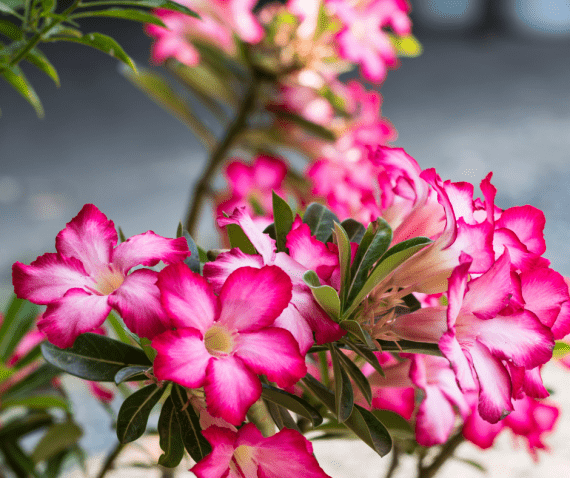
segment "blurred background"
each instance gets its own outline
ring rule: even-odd
[[[498,190],[496,203],[503,208],[530,203],[546,212],[546,256],[558,272],[570,277],[570,167],[570,2],[561,0],[416,0],[412,2],[414,33],[425,48],[420,58],[403,60],[399,70],[390,72],[381,90],[384,97],[383,114],[392,121],[400,135],[395,143],[416,158],[422,168],[435,167],[443,179],[478,183],[490,170]],[[54,237],[85,203],[94,203],[129,236],[151,229],[160,235],[173,236],[186,209],[191,189],[205,160],[205,151],[185,126],[146,98],[121,75],[116,60],[77,44],[48,44],[42,48],[58,70],[62,85],[58,90],[47,77],[24,64],[24,70],[44,103],[46,118],[38,120],[32,108],[6,85],[0,84],[0,299],[1,303],[11,291],[11,265],[16,259],[28,263],[44,252],[54,250]],[[83,31],[99,31],[114,36],[139,65],[148,66],[150,41],[138,23],[110,20],[82,23]],[[112,436],[93,408],[98,406],[94,400],[83,396],[77,403],[78,419],[84,418],[87,429],[82,443],[95,454],[109,448]],[[554,464],[570,465],[569,431],[563,432],[570,410],[570,393],[566,394],[565,410],[556,437],[549,441],[555,451]],[[211,222],[212,212],[207,210],[197,243],[213,248],[217,240]],[[525,464],[520,472],[502,475],[495,472],[490,476],[544,476],[542,471],[530,468],[530,459],[523,453],[516,465]],[[551,387],[564,392],[562,384]]]

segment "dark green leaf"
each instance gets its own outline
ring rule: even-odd
[[[366,229],[361,223],[353,219],[349,219],[343,220],[341,224],[348,236],[350,242],[360,243],[365,233]]]
[[[69,37],[82,38],[83,34],[80,30],[64,25],[59,24],[54,26],[45,34],[44,39],[46,40],[51,41],[52,37],[62,37],[52,41],[57,41],[68,39],[66,38]]]
[[[27,396],[38,393],[38,389],[50,386],[52,379],[62,373],[59,369],[49,364],[42,365],[24,379],[14,384],[10,389],[3,393],[2,400],[7,400],[26,397]]]
[[[174,1],[166,0],[168,1],[160,0],[158,1],[162,2],[158,5],[164,8],[186,14],[196,18],[200,18],[200,15],[196,12],[190,9],[184,5],[180,3]]]
[[[144,372],[149,370],[149,366],[143,365],[137,365],[123,368],[116,373],[114,380],[117,385],[120,383],[127,381],[133,381],[148,380],[148,378]]]
[[[338,356],[340,360],[340,363],[353,380],[358,387],[361,391],[368,404],[371,404],[372,398],[372,393],[370,384],[367,379],[358,367],[341,351],[337,349],[336,351]]]
[[[413,312],[420,309],[421,308],[421,304],[417,298],[412,294],[408,294],[402,298],[402,300],[409,309],[409,313]]]
[[[345,304],[350,281],[351,249],[350,242],[345,230],[336,221],[334,224],[334,235],[338,248],[340,275],[340,287],[341,309]]]
[[[66,461],[70,453],[69,449],[66,449],[49,458],[46,462],[46,467],[43,478],[57,478],[63,474],[62,471]]]
[[[21,17],[15,10],[5,3],[1,1],[0,2],[0,12],[1,12],[15,16],[20,17]]]
[[[381,456],[385,456],[390,450],[392,445],[392,441],[388,432],[384,426],[373,414],[362,407],[355,404],[351,416],[343,423],[376,452]],[[335,395],[311,375],[307,374],[302,380],[310,391],[325,405],[334,413],[335,408]]]
[[[34,448],[31,457],[34,463],[38,463],[48,459],[77,443],[83,434],[82,428],[74,422],[68,421],[69,422],[60,423],[52,425]]]
[[[24,407],[28,409],[39,409],[60,408],[65,410],[69,410],[69,405],[67,401],[60,396],[52,394],[37,394],[39,395],[9,399],[0,402],[0,411],[12,407]]]
[[[330,237],[334,228],[334,222],[340,223],[340,221],[334,213],[321,204],[315,203],[311,203],[307,208],[303,216],[303,222],[309,226],[312,235],[316,236],[319,241],[324,242]]]
[[[185,389],[176,384],[173,384],[171,394],[174,408],[178,417],[183,442],[186,449],[192,458],[198,462],[211,452],[211,446],[201,433],[201,429],[199,419],[192,406],[188,404],[188,396]]]
[[[343,341],[355,352],[369,363],[381,376],[385,376],[384,372],[376,356],[372,351],[361,345],[353,342],[345,337]]]
[[[121,243],[126,241],[126,237],[121,227],[119,225],[118,230],[118,234],[120,242]]]
[[[487,473],[487,468],[478,462],[473,460],[453,455],[452,458],[456,460],[471,466],[483,473]]]
[[[266,227],[263,231],[263,233],[269,235],[272,239],[276,240],[277,235],[275,225],[276,224],[272,223]]]
[[[119,442],[123,444],[131,442],[137,439],[144,434],[149,416],[153,408],[158,402],[164,392],[164,388],[159,387],[155,384],[151,384],[135,392],[124,400],[119,411],[117,422],[117,435]]]
[[[415,439],[415,433],[413,428],[409,422],[400,415],[390,410],[373,410],[372,412],[387,428],[392,436],[395,436],[401,439]]]
[[[321,415],[316,409],[303,399],[280,389],[267,384],[262,384],[262,397],[293,412],[310,420],[314,427],[320,426],[323,420]]]
[[[282,119],[295,124],[301,127],[309,133],[320,138],[331,142],[336,140],[336,135],[330,130],[321,125],[314,123],[295,113],[275,108],[270,108],[271,111],[276,114],[278,123],[280,119]]]
[[[53,365],[71,374],[88,380],[99,381],[114,381],[118,371],[126,367],[136,365],[145,365],[150,367],[152,363],[142,350],[110,338],[97,334],[87,333],[79,336],[72,347],[67,349],[61,349],[47,342],[42,345],[42,352],[45,359]]]
[[[276,235],[276,246],[278,252],[287,252],[286,245],[286,236],[291,230],[294,218],[293,212],[287,202],[280,197],[273,190],[273,212]]]
[[[113,5],[124,5],[144,7],[151,8],[155,8],[159,7],[166,8],[170,10],[176,11],[187,14],[196,18],[201,18],[198,14],[187,7],[179,3],[173,1],[167,0],[117,0],[112,2]],[[84,3],[83,4],[84,7],[89,6],[95,6],[99,2],[95,1],[94,2]]]
[[[2,323],[0,327],[0,361],[4,363],[9,359],[16,347],[24,336],[31,328],[39,312],[38,307],[23,299],[13,297],[6,312]]]
[[[278,429],[280,430],[284,428],[294,429],[294,430],[300,431],[296,423],[287,409],[268,400],[264,400],[264,402],[270,415]]]
[[[0,430],[0,440],[14,441],[22,436],[50,425],[53,421],[53,417],[49,414],[45,412],[39,412],[35,413],[32,413],[25,416],[16,418],[4,423]]]
[[[161,19],[149,13],[135,9],[112,8],[105,10],[93,10],[76,14],[69,16],[73,19],[87,17],[109,17],[130,20],[150,24],[154,24],[162,27],[166,27]]]
[[[158,463],[164,467],[173,468],[177,466],[182,460],[184,453],[184,443],[183,443],[177,414],[174,408],[172,398],[170,395],[164,403],[161,412],[158,422],[158,431],[160,439],[160,447],[164,452],[159,458]]]
[[[257,253],[255,248],[245,233],[242,229],[238,224],[228,224],[226,227],[231,247],[233,248],[237,247],[244,253],[253,255]]]
[[[182,221],[180,221],[177,227],[176,236],[176,238],[182,237],[184,233],[184,227],[182,223]]]
[[[354,406],[354,402],[352,385],[344,369],[340,364],[340,360],[338,356],[338,352],[334,344],[330,344],[329,349],[330,349],[333,366],[335,391],[335,411],[337,418],[340,423],[344,423],[350,416]]]
[[[11,440],[8,440],[0,442],[0,448],[9,466],[16,476],[18,478],[29,478],[30,475],[35,477],[39,476],[35,469],[34,464],[31,459],[19,445],[16,441]]]
[[[55,8],[56,4],[56,0],[41,0],[43,12],[42,11],[42,16],[44,16],[48,13],[51,13]]]
[[[103,34],[94,32],[82,35],[81,37],[67,36],[62,37],[60,36],[52,38],[51,40],[76,42],[99,50],[118,59],[130,67],[134,71],[136,72],[136,66],[132,60],[118,43],[112,38]]]
[[[314,297],[317,302],[330,317],[332,320],[339,321],[341,303],[337,292],[333,287],[326,285],[321,285],[317,274],[313,271],[306,271],[303,276],[304,283],[309,286]]]
[[[343,328],[354,335],[360,339],[363,344],[372,349],[376,348],[370,336],[361,326],[357,321],[353,320],[343,320],[340,324],[342,328]]]
[[[193,239],[188,232],[184,230],[182,235],[186,238],[191,255],[184,260],[185,264],[194,272],[200,274],[200,258],[197,246]]]
[[[16,41],[22,39],[22,31],[13,23],[8,20],[0,18],[0,33],[4,35],[12,40]]]
[[[375,223],[371,223],[357,250],[352,267],[352,281],[349,290],[347,304],[350,305],[364,284],[371,268],[386,252],[392,239],[392,232],[390,226],[382,219],[378,219]]]

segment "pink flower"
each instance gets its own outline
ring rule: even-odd
[[[224,23],[231,27],[244,42],[255,44],[261,41],[265,34],[264,30],[253,13],[253,9],[259,0],[214,0],[210,3],[216,12],[218,17],[222,19]]]
[[[229,275],[216,297],[212,286],[201,276],[193,272],[184,264],[173,264],[160,271],[158,278],[161,301],[175,330],[168,330],[154,338],[152,345],[158,353],[154,363],[154,373],[159,380],[170,380],[190,388],[204,387],[208,411],[212,416],[221,418],[235,425],[241,424],[249,407],[261,396],[261,384],[256,374],[263,374],[283,388],[291,386],[306,374],[306,365],[295,340],[288,331],[274,326],[275,320],[287,306],[291,298],[291,280],[279,267],[267,266],[259,268],[241,267]]]
[[[56,253],[45,253],[29,265],[16,262],[13,266],[13,284],[17,296],[38,304],[47,304],[47,309],[38,323],[38,329],[46,334],[49,341],[62,348],[71,346],[78,335],[90,331],[102,325],[111,310],[116,309],[121,315],[128,328],[140,336],[150,338],[165,330],[165,314],[160,304],[158,289],[155,284],[158,273],[149,269],[139,269],[129,274],[130,270],[137,265],[154,266],[161,260],[166,263],[180,262],[190,254],[185,238],[169,239],[157,235],[151,231],[134,236],[117,246],[117,234],[113,223],[92,204],[87,204],[81,210],[56,237]]]
[[[331,478],[320,467],[313,453],[312,444],[297,431],[285,428],[273,436],[264,438],[254,424],[249,423],[240,428],[237,433],[227,429],[213,426],[202,432],[213,448],[212,452],[190,470],[199,478],[289,478],[293,477],[312,478]]]

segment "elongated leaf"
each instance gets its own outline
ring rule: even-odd
[[[570,345],[562,341],[556,341],[555,346],[553,350],[553,358],[558,358],[558,359],[563,357],[570,353]]]
[[[333,287],[326,285],[321,285],[317,274],[313,271],[306,271],[303,276],[304,283],[309,286],[314,297],[317,302],[323,309],[333,320],[338,321],[340,316],[341,304],[338,294]]]
[[[5,459],[12,471],[13,471],[17,478],[29,478],[29,476],[39,477],[39,474],[35,470],[34,464],[30,457],[25,452],[16,441],[11,440],[0,442],[0,449],[5,458]]]
[[[334,133],[330,130],[321,125],[314,123],[295,113],[277,108],[270,108],[270,111],[276,114],[278,120],[282,119],[295,124],[299,126],[309,133],[322,139],[329,141],[335,141],[336,137]]]
[[[336,352],[340,360],[340,364],[350,376],[354,382],[358,387],[369,404],[371,404],[372,398],[372,394],[371,387],[367,379],[358,367],[341,351],[337,349]]]
[[[357,322],[353,320],[344,320],[340,323],[342,328],[343,328],[354,335],[360,339],[363,344],[372,349],[376,348],[370,336],[366,331],[362,329],[361,325]]]
[[[23,299],[13,296],[5,314],[3,321],[0,327],[0,360],[3,364],[8,360],[18,344],[24,336],[31,328],[39,312],[38,307]]]
[[[345,370],[341,367],[337,349],[333,344],[330,344],[329,349],[330,349],[333,366],[335,391],[335,411],[337,418],[340,423],[344,423],[350,416],[352,412],[354,404],[353,392],[352,385]]]
[[[184,445],[178,420],[178,417],[173,404],[172,398],[170,395],[164,403],[161,412],[158,423],[158,431],[160,439],[160,447],[164,452],[159,458],[158,463],[163,466],[170,468],[176,467],[181,461],[184,455]]]
[[[413,428],[410,423],[397,413],[389,410],[373,410],[372,412],[387,428],[392,436],[402,439],[415,439],[415,433]]]
[[[129,66],[132,70],[136,72],[136,67],[133,61],[116,41],[112,38],[106,35],[94,32],[82,35],[81,37],[71,36],[63,36],[53,37],[51,40],[76,42],[99,50],[121,61],[125,64]]]
[[[199,274],[200,272],[200,257],[197,245],[196,244],[193,239],[188,232],[184,230],[182,235],[186,238],[190,252],[190,256],[186,258],[184,262],[185,262],[192,271]]]
[[[152,363],[142,350],[110,338],[97,334],[87,333],[79,336],[72,347],[67,349],[61,349],[47,342],[42,345],[42,352],[45,359],[51,364],[71,374],[88,380],[99,381],[114,381],[118,371],[126,367],[136,365],[143,365],[150,367]]]
[[[187,14],[196,18],[201,18],[196,12],[181,4],[173,1],[167,0],[117,0],[112,2],[113,5],[137,6],[142,7],[154,8],[161,7]],[[83,3],[84,6],[91,5],[95,5],[99,2],[95,2]]]
[[[117,385],[120,383],[127,381],[133,381],[148,380],[148,378],[144,372],[149,370],[149,366],[143,365],[139,365],[133,366],[126,367],[118,371],[115,376],[114,380]]]
[[[184,446],[190,455],[195,461],[199,461],[211,452],[211,446],[201,433],[201,429],[199,419],[192,406],[188,404],[188,396],[185,389],[176,384],[173,384],[171,394],[174,408],[178,417],[178,421],[180,428]]]
[[[53,394],[37,394],[39,395],[18,398],[14,398],[0,402],[0,411],[12,407],[25,407],[29,409],[40,409],[58,408],[69,411],[69,405],[67,401],[60,396]]]
[[[40,100],[34,89],[18,66],[11,66],[13,67],[6,68],[1,75],[5,80],[29,102],[35,110],[38,117],[43,118],[45,113]]]
[[[34,448],[31,457],[34,463],[38,463],[56,455],[66,449],[77,443],[83,434],[81,427],[74,422],[68,421],[69,422],[60,423],[52,425]]]
[[[226,229],[229,239],[232,248],[238,247],[244,253],[253,255],[257,253],[255,248],[245,233],[238,224],[227,224]]]
[[[349,289],[347,303],[351,304],[365,282],[371,268],[387,251],[392,239],[392,232],[390,226],[382,219],[378,219],[375,223],[371,223],[356,253],[352,268],[352,281]]]
[[[52,12],[55,8],[56,4],[56,0],[41,0],[42,6],[43,12],[42,10],[41,16],[45,16]]]
[[[336,222],[334,224],[334,234],[338,248],[339,258],[340,277],[341,281],[340,287],[341,309],[345,304],[350,281],[351,249],[350,242],[347,234],[340,224]]]
[[[370,350],[365,347],[355,343],[348,339],[344,337],[343,341],[355,352],[369,363],[381,376],[385,376],[384,372],[375,354]]]
[[[105,10],[92,10],[72,15],[70,18],[75,19],[85,17],[106,17],[117,18],[141,22],[143,23],[154,24],[162,27],[166,27],[162,21],[157,17],[149,13],[135,9],[112,8]]]
[[[286,235],[290,232],[294,218],[293,212],[287,202],[280,197],[273,190],[273,212],[276,235],[276,246],[278,252],[287,251],[286,246]]]
[[[23,35],[22,31],[13,23],[6,19],[0,18],[0,33],[4,35],[12,40],[20,40]]]
[[[58,87],[60,86],[60,82],[59,77],[55,68],[43,53],[38,49],[34,47],[28,54],[25,58],[28,62],[32,64],[42,71],[51,78]]]
[[[297,425],[293,418],[287,409],[268,400],[263,400],[271,417],[279,430],[286,428],[293,429],[300,432],[300,430]]]
[[[124,400],[119,411],[117,422],[117,435],[119,442],[124,444],[134,441],[144,434],[149,416],[153,407],[157,404],[164,392],[164,388],[151,384],[135,392]]]
[[[350,242],[360,243],[365,233],[366,229],[361,223],[353,219],[349,219],[343,220],[341,224],[343,228],[346,232],[348,236]]]
[[[323,419],[319,412],[311,405],[303,399],[280,389],[267,384],[262,384],[262,397],[265,399],[292,411],[298,415],[302,416],[310,420],[315,428],[322,423]]]
[[[343,423],[376,452],[381,456],[385,456],[390,451],[392,444],[391,438],[386,428],[373,414],[362,407],[355,404],[351,416]],[[311,375],[307,374],[302,380],[309,390],[330,410],[334,413],[335,407],[335,395]]]
[[[269,235],[272,239],[276,240],[277,235],[275,225],[274,223],[270,223],[263,231],[263,233]]]
[[[49,364],[43,364],[36,370],[29,375],[24,379],[14,384],[10,389],[3,393],[2,400],[9,400],[29,396],[38,393],[38,389],[41,388],[49,387],[53,378],[59,375],[62,372],[57,368]]]
[[[393,271],[426,246],[433,242],[427,237],[417,237],[398,244],[387,251],[380,262],[376,265],[359,291],[345,312],[347,317],[373,289],[377,286]]]
[[[303,216],[303,222],[309,226],[312,235],[316,236],[319,241],[324,242],[330,237],[334,228],[334,222],[341,222],[335,214],[323,205],[316,203],[311,203],[307,208]]]
[[[53,422],[53,418],[51,414],[41,411],[43,412],[32,413],[23,417],[18,417],[7,422],[0,428],[0,441],[5,440],[10,440],[12,441],[18,439],[22,436],[48,426]]]
[[[1,12],[15,16],[20,17],[20,16],[15,10],[5,3],[1,1],[0,2],[0,12]]]

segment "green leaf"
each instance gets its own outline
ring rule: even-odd
[[[346,311],[344,315],[348,316],[373,289],[377,286],[393,271],[426,246],[433,242],[427,237],[417,237],[398,244],[394,246],[386,252],[379,263],[375,266],[362,287],[358,292]]]
[[[400,415],[395,412],[388,410],[373,410],[372,412],[387,428],[392,436],[402,439],[415,439],[415,433],[413,428],[409,422]]]
[[[18,26],[8,20],[0,18],[0,33],[4,35],[14,41],[21,40],[23,36],[22,32]],[[1,6],[1,1],[0,4]]]
[[[103,2],[94,1],[82,3],[83,7],[91,6],[95,6],[99,3],[118,5],[126,5],[143,7],[154,8],[161,7],[165,8],[192,16],[196,18],[201,18],[196,12],[181,4],[170,0],[115,0],[117,1],[110,0]]]
[[[350,278],[351,256],[351,249],[350,242],[345,230],[336,221],[334,224],[334,234],[338,248],[339,258],[340,277],[341,281],[340,288],[341,306],[341,310],[346,300]]]
[[[21,18],[21,14],[20,16],[15,10],[5,3],[1,1],[0,2],[0,12],[1,12]]]
[[[184,455],[184,444],[183,442],[177,414],[174,407],[172,398],[170,395],[164,403],[161,412],[158,422],[158,431],[160,439],[160,446],[164,453],[160,456],[158,461],[159,465],[170,468],[176,467],[181,461]]]
[[[8,399],[0,402],[0,411],[12,407],[25,407],[29,409],[40,409],[58,408],[69,411],[69,405],[67,401],[60,396],[52,394],[39,394],[39,395]]]
[[[99,50],[121,61],[125,64],[129,66],[132,70],[136,72],[136,67],[133,61],[126,53],[120,45],[112,38],[103,34],[94,32],[92,33],[85,34],[78,38],[74,36],[54,37],[51,40],[58,41],[68,41],[83,44]]]
[[[56,4],[56,0],[41,0],[43,12],[42,12],[41,16],[45,16],[49,13],[53,12],[55,8]]]
[[[278,429],[281,430],[285,428],[293,429],[300,432],[300,430],[297,425],[293,418],[287,409],[268,400],[264,400],[264,402],[270,415]]]
[[[390,227],[383,219],[380,219],[370,224],[356,252],[352,267],[352,281],[349,289],[347,303],[350,305],[362,287],[366,280],[371,267],[385,254],[392,240],[392,232]]]
[[[13,441],[27,434],[50,425],[53,421],[53,416],[45,412],[38,412],[29,414],[23,417],[19,417],[3,424],[3,425],[0,429],[0,440]]]
[[[350,242],[360,243],[367,229],[359,222],[350,218],[342,221],[341,225],[346,232],[348,236]]]
[[[336,349],[336,352],[342,366],[350,376],[361,391],[364,397],[370,406],[372,399],[372,394],[371,387],[366,377],[356,365],[347,357],[340,350]]]
[[[5,80],[29,102],[35,110],[38,117],[43,118],[45,114],[42,104],[36,92],[25,76],[21,69],[17,66],[13,66],[5,69],[1,75]]]
[[[383,378],[385,374],[375,354],[370,350],[365,347],[350,340],[344,337],[343,341],[356,353],[368,362]]]
[[[242,229],[238,224],[226,224],[226,229],[229,239],[231,247],[233,248],[237,247],[243,252],[247,254],[254,255],[258,253],[255,248],[245,233]]]
[[[487,469],[487,468],[478,462],[470,459],[465,458],[452,455],[453,459],[471,466],[475,468],[481,472],[486,474],[488,470]]]
[[[311,405],[303,399],[285,391],[267,384],[262,383],[262,397],[293,412],[310,420],[315,428],[322,423],[323,419],[319,412]]]
[[[110,325],[120,341],[126,344],[130,345],[132,344],[131,337],[131,333],[126,327],[123,322],[121,318],[118,317],[112,312],[108,315],[107,320]]]
[[[413,35],[399,36],[388,33],[389,38],[392,45],[396,51],[397,56],[402,57],[409,57],[411,58],[416,57],[422,54],[423,48],[421,44]]]
[[[118,371],[128,366],[139,365],[152,366],[151,362],[142,350],[110,338],[97,334],[87,333],[79,336],[72,347],[67,349],[61,349],[47,342],[42,344],[42,352],[45,359],[51,364],[73,375],[92,381],[114,381]]]
[[[373,414],[362,407],[355,404],[352,412],[350,416],[343,424],[350,429],[376,452],[381,456],[385,456],[390,451],[392,444],[391,438],[386,428]],[[335,395],[311,375],[307,374],[302,380],[309,390],[330,410],[334,413],[335,407]]]
[[[288,203],[279,196],[274,191],[272,192],[273,198],[273,212],[276,235],[276,246],[278,252],[287,252],[286,243],[286,236],[291,230],[294,219],[293,213]]]
[[[3,393],[2,400],[7,400],[29,396],[37,393],[37,389],[51,385],[51,380],[62,372],[59,369],[49,364],[43,364],[24,379],[14,384],[10,389]]]
[[[157,0],[161,2],[158,6],[189,15],[196,18],[201,18],[199,14],[180,3],[174,1],[166,0],[168,1],[161,0]]]
[[[60,36],[63,38],[58,38],[52,41],[57,41],[65,40],[69,37],[82,38],[83,34],[80,30],[64,25],[59,24],[54,26],[45,34],[44,39],[51,42],[53,37]]]
[[[570,345],[566,343],[563,341],[555,341],[555,346],[553,350],[553,358],[555,358],[559,359],[565,356],[570,353]]]
[[[337,292],[333,287],[326,285],[321,285],[319,278],[314,271],[309,270],[304,273],[303,278],[305,284],[309,286],[314,297],[317,302],[323,309],[333,320],[338,321],[340,313],[341,302]]]
[[[157,404],[164,392],[164,388],[151,384],[135,392],[124,400],[119,411],[117,422],[117,436],[120,443],[125,444],[134,441],[144,434],[149,416],[154,406]]]
[[[193,239],[188,232],[189,231],[183,230],[183,236],[185,237],[191,254],[184,261],[187,266],[194,272],[200,274],[200,257],[197,245],[196,244]]]
[[[68,421],[69,422],[60,423],[52,425],[38,443],[34,449],[31,456],[34,463],[38,463],[48,459],[77,443],[83,434],[82,428],[74,422]]]
[[[178,422],[180,426],[182,438],[184,446],[192,458],[197,462],[202,459],[211,452],[211,446],[201,433],[201,429],[198,417],[192,406],[188,404],[188,396],[186,390],[177,384],[173,384],[171,394],[172,399],[175,410],[178,417]]]
[[[340,221],[335,214],[323,205],[316,203],[311,203],[307,208],[303,216],[303,222],[309,226],[312,235],[316,236],[319,241],[324,242],[330,237],[334,228],[334,222],[340,223]]]
[[[410,309],[409,312],[410,313],[420,309],[421,308],[421,304],[417,298],[411,293],[402,298],[402,300],[406,306]]]
[[[263,231],[263,233],[269,235],[272,239],[276,240],[277,235],[275,225],[274,223],[270,223]]]
[[[87,12],[78,13],[70,16],[73,19],[87,17],[109,17],[130,20],[150,24],[154,24],[165,28],[166,26],[161,19],[149,13],[135,9],[112,8],[105,10],[91,10]]]
[[[302,128],[307,132],[313,135],[330,142],[335,141],[336,137],[334,133],[330,130],[321,125],[314,123],[295,113],[278,108],[267,108],[277,116],[277,122],[281,119],[293,123]]]
[[[117,230],[120,243],[122,243],[126,241],[127,240],[125,235],[121,227],[119,226]]]
[[[39,312],[38,307],[23,299],[19,299],[14,294],[5,314],[3,321],[0,327],[0,361],[4,363],[9,359],[16,347],[24,336],[31,328]]]
[[[13,471],[17,478],[29,478],[29,476],[39,477],[39,476],[35,469],[34,464],[31,459],[19,445],[16,441],[11,440],[0,442],[0,449],[4,455],[6,461],[9,467]]]
[[[335,411],[337,418],[340,423],[344,423],[351,415],[354,405],[354,401],[352,385],[345,370],[341,367],[337,349],[333,344],[329,344],[333,366],[335,391]]]
[[[120,383],[127,381],[133,381],[148,380],[147,374],[143,373],[149,370],[149,366],[145,365],[137,365],[123,368],[116,373],[114,380],[117,385]]]
[[[340,322],[340,326],[360,339],[363,344],[372,349],[376,348],[370,336],[366,331],[362,329],[361,325],[357,321],[351,320],[344,320]]]

